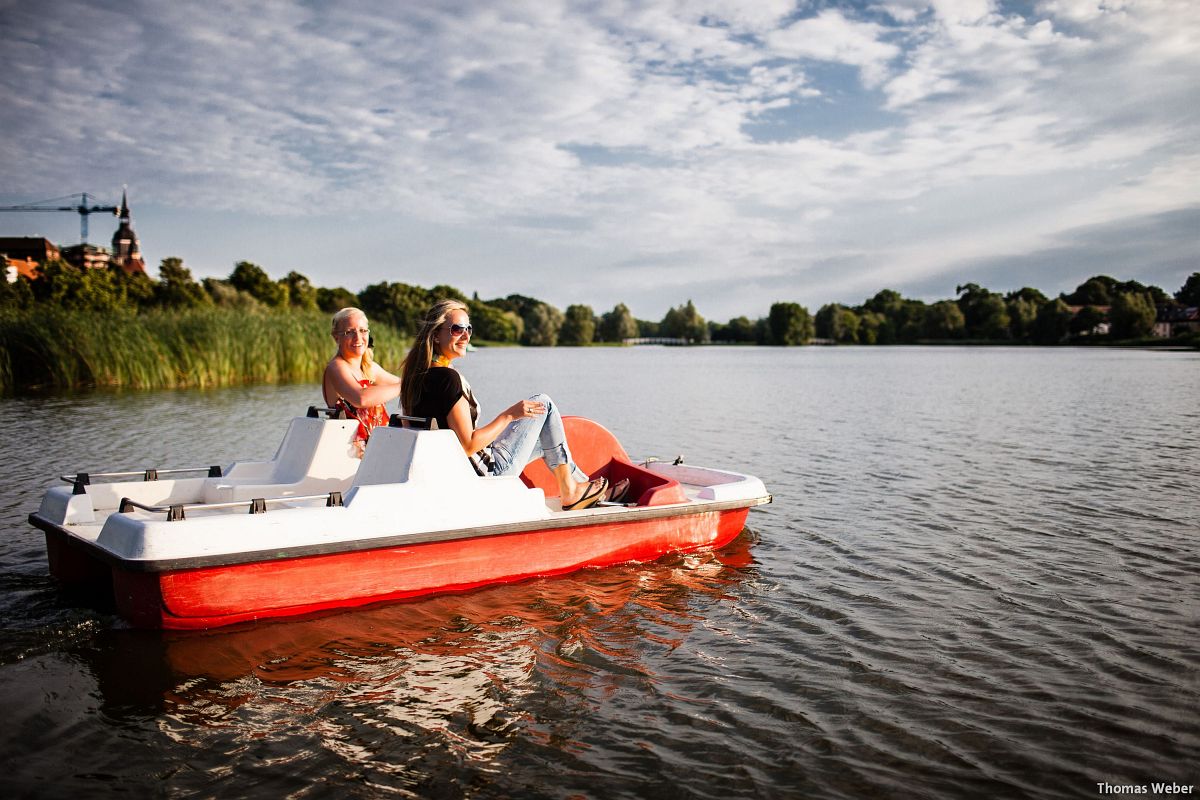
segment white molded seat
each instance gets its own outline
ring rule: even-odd
[[[204,502],[230,502],[262,497],[280,497],[306,495],[348,490],[362,462],[357,456],[353,441],[358,424],[357,420],[333,420],[305,417],[293,418],[273,459],[269,461],[234,463],[223,477],[206,479],[204,490]]]

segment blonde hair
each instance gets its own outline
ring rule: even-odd
[[[347,307],[341,309],[333,315],[331,332],[335,339],[339,339],[339,326],[355,315],[361,316],[366,324],[370,325],[364,312],[357,308]],[[373,350],[369,345],[370,340],[368,336],[368,345],[364,350],[360,366],[364,378],[370,382],[373,378]]]
[[[401,403],[406,413],[410,413],[419,401],[425,376],[431,366],[433,358],[433,336],[446,321],[450,313],[456,310],[469,312],[468,306],[459,301],[448,298],[437,302],[426,312],[412,346],[405,358],[402,367],[402,382]]]

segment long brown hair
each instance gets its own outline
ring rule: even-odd
[[[448,316],[452,311],[459,310],[469,312],[468,306],[459,301],[448,298],[437,302],[427,311],[412,345],[402,364],[402,380],[401,403],[405,413],[411,413],[419,401],[425,377],[432,363],[433,355],[432,339],[437,331],[446,321]]]
[[[332,319],[332,334],[337,340],[339,324],[347,320],[354,315],[360,315],[369,328],[369,321],[364,313],[359,309],[351,307],[345,307],[335,313]],[[364,350],[360,365],[363,377],[369,381],[372,380],[373,366],[373,350],[369,345],[370,338],[368,336],[368,346]],[[339,353],[340,351],[340,340],[339,342]]]

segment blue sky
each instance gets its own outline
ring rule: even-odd
[[[381,280],[453,285],[486,298],[518,292],[565,306],[587,302],[600,313],[623,301],[640,317],[654,319],[689,298],[710,319],[765,315],[774,301],[859,303],[884,287],[929,300],[954,296],[956,285],[973,280],[1000,292],[1031,285],[1053,295],[1101,272],[1177,289],[1200,264],[1200,7],[1191,0],[1000,2],[960,0],[823,3],[768,0],[532,2],[215,2],[1,0],[0,205],[87,192],[115,202],[125,184],[151,273],[163,257],[180,256],[197,277],[228,275],[237,260],[253,260],[277,278],[295,269],[320,285],[358,289]],[[0,235],[43,235],[65,245],[78,240],[77,214],[0,214]],[[90,239],[106,244],[116,221],[94,215]]]

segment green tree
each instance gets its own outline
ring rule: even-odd
[[[746,343],[755,341],[755,324],[745,316],[740,316],[730,320],[725,324],[709,322],[709,340],[717,342]]]
[[[839,322],[838,327],[840,330],[837,340],[840,343],[855,344],[859,342],[860,331],[862,322],[860,315],[853,310],[848,308],[841,308],[839,316]]]
[[[927,306],[922,300],[904,300],[894,319],[898,340],[905,342],[915,342],[924,335]]]
[[[264,305],[273,308],[281,308],[288,304],[288,290],[286,286],[271,280],[267,273],[260,267],[250,262],[242,261],[236,264],[228,279],[228,283],[235,289],[247,293]]]
[[[1117,339],[1130,339],[1148,336],[1152,330],[1156,318],[1157,310],[1150,293],[1121,293],[1114,298],[1109,313],[1113,337]]]
[[[1107,306],[1111,304],[1116,280],[1108,276],[1101,275],[1090,278],[1075,289],[1071,294],[1062,296],[1066,303],[1070,305],[1081,306]]]
[[[319,309],[328,314],[333,314],[344,308],[359,306],[360,301],[357,295],[342,287],[331,288],[319,287],[316,290],[316,302]]]
[[[455,287],[444,284],[439,284],[428,290],[429,305],[444,299],[453,299],[468,305],[470,300],[463,292]]]
[[[941,300],[929,306],[925,318],[925,336],[931,339],[946,340],[962,338],[965,333],[966,327],[965,317],[957,302],[950,300]]]
[[[967,336],[971,338],[979,338],[992,340],[1009,338],[1010,334],[1010,319],[1008,315],[1007,306],[1002,296],[992,292],[974,283],[968,283],[955,289],[960,294],[957,303],[964,316]]]
[[[112,272],[114,280],[127,306],[143,309],[150,308],[156,305],[156,284],[142,271],[133,272],[129,273],[118,267],[110,265],[108,269]]]
[[[0,281],[0,308],[26,309],[33,305],[34,297],[29,280],[22,276],[18,276],[14,282]]]
[[[817,338],[828,339],[841,343],[858,343],[861,321],[860,315],[853,310],[835,303],[823,306],[814,317],[814,334]]]
[[[564,320],[562,312],[549,304],[539,301],[528,310],[522,317],[525,328],[521,343],[531,346],[541,346],[552,347],[556,345]]]
[[[1170,302],[1171,298],[1164,290],[1155,285],[1145,285],[1135,280],[1129,280],[1115,283],[1109,295],[1114,299],[1119,293],[1130,293],[1149,294],[1152,303],[1156,305]]]
[[[1069,327],[1073,315],[1065,302],[1061,298],[1045,302],[1040,308],[1034,323],[1033,338],[1037,344],[1057,344],[1063,342],[1069,334]]]
[[[898,341],[916,341],[923,333],[924,327],[925,303],[914,300],[905,300],[899,292],[887,288],[879,292],[861,306],[859,312],[864,321],[868,313],[877,315],[867,323],[865,330],[860,322],[859,340],[873,338],[875,344],[892,344]]]
[[[288,302],[290,307],[305,310],[314,310],[318,308],[317,301],[317,290],[311,284],[307,277],[295,271],[291,271],[279,282],[286,287],[288,295]]]
[[[743,343],[755,342],[756,338],[755,323],[745,316],[739,316],[730,320],[727,326],[732,341]]]
[[[671,338],[685,339],[695,343],[707,341],[708,329],[704,320],[699,314],[690,298],[683,306],[670,308],[660,323],[660,336]]]
[[[595,316],[591,307],[586,305],[570,305],[566,310],[563,324],[559,336],[559,344],[573,346],[579,346],[591,344],[594,340],[596,328]]]
[[[891,317],[897,314],[903,303],[903,297],[895,290],[884,289],[863,304],[862,309]]]
[[[613,309],[602,316],[599,328],[600,340],[607,342],[619,342],[638,336],[638,326],[629,309],[622,303],[618,303]]]
[[[660,323],[656,321],[634,319],[637,326],[637,337],[642,338],[655,338],[660,336]]]
[[[831,303],[823,306],[819,309],[814,318],[814,331],[815,337],[823,339],[838,340],[840,336],[841,313],[842,308],[839,304]]]
[[[83,311],[114,311],[132,309],[128,303],[123,282],[116,274],[118,270],[106,268],[79,269],[61,260],[51,260],[39,265],[40,278],[30,286],[37,302],[68,310]]]
[[[190,271],[183,264],[182,258],[174,257],[167,257],[160,262],[158,283],[155,287],[156,304],[169,308],[191,308],[212,305],[213,300],[200,284],[194,280]]]
[[[1022,289],[1008,293],[1005,297],[1005,301],[1012,301],[1016,299],[1032,302],[1038,308],[1049,299],[1040,291],[1034,288],[1028,287],[1023,287]]]
[[[219,307],[235,308],[244,311],[255,311],[263,308],[263,304],[249,293],[234,288],[228,281],[214,278],[204,278],[201,283],[202,287],[215,305]]]
[[[521,318],[513,312],[496,307],[476,299],[470,299],[467,303],[474,332],[473,337],[482,340],[494,342],[515,343],[520,341],[524,328],[524,324]]]
[[[806,344],[813,337],[814,327],[811,316],[805,308],[796,303],[778,302],[771,306],[768,316],[768,322],[772,344],[787,346]]]
[[[1195,307],[1200,306],[1200,272],[1193,272],[1186,280],[1183,286],[1175,293],[1174,297],[1177,302],[1186,307]]]
[[[978,335],[989,340],[1000,340],[1009,338],[1011,321],[1008,312],[1006,303],[999,294],[992,293],[980,302],[976,309],[979,316],[979,322]]]
[[[1074,335],[1091,335],[1097,327],[1106,321],[1105,313],[1096,307],[1088,305],[1075,314],[1069,325],[1069,332]]]
[[[1010,292],[1006,300],[1006,309],[1010,322],[1009,334],[1012,339],[1019,341],[1029,341],[1032,337],[1039,306],[1047,301],[1044,297],[1039,301],[1030,296],[1026,296]]]
[[[878,344],[889,344],[893,342],[892,328],[886,317],[882,314],[874,311],[864,310],[859,314],[860,322],[858,337],[858,343],[871,345]]]
[[[423,288],[402,283],[390,283],[385,281],[365,287],[359,295],[360,306],[369,319],[380,321],[391,325],[404,334],[416,335],[425,312],[431,304],[430,294]]]

